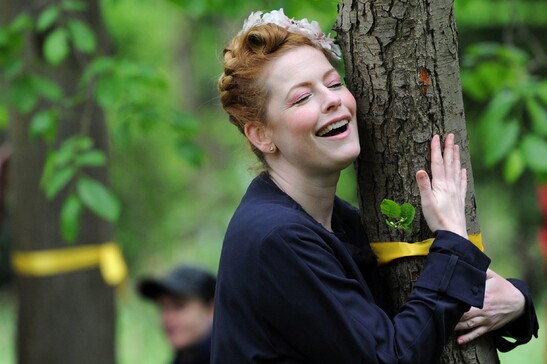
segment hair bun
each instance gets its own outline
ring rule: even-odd
[[[287,39],[288,31],[273,24],[265,24],[259,28],[255,27],[250,30],[247,37],[247,46],[250,51],[256,54],[269,54],[275,52],[284,42]]]

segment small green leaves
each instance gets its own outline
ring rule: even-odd
[[[63,93],[60,87],[54,82],[44,77],[31,74],[25,74],[13,79],[8,90],[8,100],[18,111],[24,114],[31,112],[36,106],[40,98],[40,97],[52,101],[56,101],[62,98]]]
[[[520,149],[514,149],[508,156],[505,161],[503,171],[506,182],[513,183],[521,176],[524,171],[526,164],[524,158]]]
[[[64,202],[61,211],[60,219],[61,233],[64,239],[69,242],[73,242],[77,236],[79,229],[79,220],[81,215],[82,209],[82,205],[77,195],[71,193]]]
[[[84,53],[91,53],[95,50],[96,46],[96,39],[94,34],[88,26],[81,21],[77,19],[72,19],[68,21],[67,26],[68,31],[74,45],[77,49]]]
[[[401,218],[403,226],[407,228],[407,230],[411,230],[411,226],[414,220],[415,214],[415,207],[408,203],[403,203],[401,206]]]
[[[66,58],[69,53],[68,35],[66,30],[63,28],[57,28],[48,35],[44,43],[43,51],[45,59],[52,65],[58,65]]]
[[[74,158],[75,164],[80,167],[97,167],[102,166],[106,164],[106,157],[103,151],[97,150],[91,150],[79,155]]]
[[[50,199],[57,195],[73,178],[76,174],[77,170],[74,166],[65,166],[65,167],[57,169],[55,173],[51,177],[45,187],[46,196]]]
[[[97,43],[96,36],[89,26],[69,12],[77,12],[85,9],[86,4],[78,1],[65,1],[60,4],[54,4],[44,9],[39,15],[36,21],[35,26],[38,32],[45,33],[46,37],[43,47],[43,52],[45,60],[52,65],[59,65],[67,57],[71,49],[69,44],[73,44],[73,48],[83,53],[90,54],[95,51]]]
[[[388,199],[384,199],[381,203],[380,207],[382,214],[383,214],[390,219],[397,219],[401,217],[401,206],[394,201]]]
[[[21,32],[30,27],[31,27],[32,23],[32,20],[27,13],[22,13],[14,19],[8,27],[10,31],[15,33],[17,32]]]
[[[533,129],[536,134],[544,136],[547,136],[547,110],[534,99],[531,98],[527,100],[527,110],[530,116],[532,124]]]
[[[61,88],[53,81],[47,78],[35,75],[36,76],[31,76],[31,82],[34,89],[37,94],[50,101],[56,101],[60,100],[63,96],[63,92]]]
[[[485,166],[491,168],[500,164],[506,181],[512,183],[519,179],[526,170],[531,171],[538,181],[544,180],[547,175],[547,111],[547,81],[530,72],[530,63],[534,59],[523,50],[516,47],[493,43],[479,43],[468,48],[463,58],[462,85],[467,96],[487,106],[479,120],[476,139],[480,141],[476,146],[480,151]]]
[[[13,105],[19,112],[24,113],[28,113],[34,109],[38,101],[38,96],[32,82],[31,76],[24,75],[19,77],[12,82],[8,91],[8,99],[11,105]]]
[[[77,189],[78,195],[84,205],[97,214],[107,220],[112,222],[118,219],[121,209],[121,205],[115,196],[101,183],[90,178],[82,177],[77,181]]]
[[[28,128],[29,139],[45,141],[48,150],[44,164],[40,187],[48,199],[63,198],[60,214],[60,228],[63,238],[71,243],[77,238],[82,213],[85,208],[107,221],[115,221],[120,215],[121,205],[113,193],[102,183],[86,174],[89,168],[106,166],[107,160],[106,153],[93,147],[93,140],[86,135],[89,129],[84,120],[80,129],[82,134],[66,138],[58,135],[59,122],[74,122],[70,112],[65,112],[95,93],[101,106],[117,107],[121,94],[127,92],[122,71],[130,68],[118,66],[119,61],[104,57],[97,60],[86,74],[87,82],[74,90],[70,87],[65,91],[56,80],[50,76],[58,73],[45,73],[46,68],[53,66],[61,67],[66,60],[75,54],[82,53],[92,56],[97,49],[97,37],[83,12],[89,7],[85,0],[62,0],[42,7],[32,17],[25,13],[19,15],[7,25],[0,27],[0,73],[7,86],[0,89],[0,128],[4,128],[8,118],[8,108],[26,115],[30,121]],[[159,84],[164,78],[162,74],[149,67],[150,71],[143,73],[143,66],[132,68],[130,76],[142,82],[142,89],[152,93],[147,86],[153,83]],[[43,41],[40,59],[26,59],[23,55],[28,31]],[[149,97],[141,97],[151,104]],[[59,148],[52,149],[59,142]],[[91,57],[84,57],[87,62]]]
[[[58,6],[54,5],[48,7],[40,13],[37,19],[36,24],[36,29],[40,32],[44,31],[50,27],[55,23],[59,16],[59,10]]]
[[[380,205],[380,209],[382,213],[387,217],[386,224],[391,227],[398,230],[402,230],[408,233],[412,230],[412,225],[415,215],[415,209],[412,205],[408,203],[404,203],[400,205],[394,201],[389,199],[384,199]]]
[[[69,195],[63,203],[61,211],[60,227],[62,235],[68,242],[72,242],[77,236],[79,229],[79,221],[82,210],[85,206],[100,217],[112,222],[118,219],[121,209],[121,204],[113,193],[104,185],[100,182],[85,175],[83,169],[85,167],[95,167],[104,166],[107,162],[105,152],[93,148],[93,141],[88,137],[75,136],[65,140],[57,150],[50,151],[47,156],[41,183],[47,197],[53,200],[63,189],[69,189]]]
[[[87,137],[74,136],[65,140],[57,150],[51,151],[47,154],[41,185],[49,199],[53,198],[76,177],[79,170],[83,167],[98,167],[106,164],[106,157],[102,151],[93,149],[93,143],[91,139]]]
[[[29,134],[31,139],[43,138],[48,143],[53,141],[57,132],[58,120],[57,113],[53,110],[44,111],[38,112],[32,117],[30,126],[29,130]]]
[[[490,131],[484,139],[485,155],[484,154],[485,165],[488,167],[492,167],[505,157],[515,146],[518,140],[520,129],[519,123],[515,118],[506,122],[500,119],[492,123],[488,130]]]
[[[531,134],[524,136],[522,142],[521,147],[525,161],[532,171],[540,173],[544,173],[547,172],[547,143],[544,138]]]
[[[97,82],[95,88],[95,93],[98,104],[102,107],[106,109],[113,107],[120,98],[123,89],[121,80],[117,77],[113,75],[101,78]]]

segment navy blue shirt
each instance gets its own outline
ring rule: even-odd
[[[212,350],[212,363],[233,364],[256,363],[345,363],[432,363],[437,360],[448,337],[464,312],[472,306],[482,307],[486,274],[490,259],[466,239],[446,231],[438,232],[423,270],[407,303],[392,318],[383,306],[380,282],[377,275],[375,257],[371,251],[357,210],[339,198],[335,199],[332,223],[334,232],[330,232],[312,218],[293,200],[273,183],[267,174],[261,174],[251,183],[228,227],[222,250],[217,283]]]

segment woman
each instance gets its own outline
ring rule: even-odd
[[[250,185],[231,221],[226,234],[219,269],[213,333],[212,363],[431,363],[437,360],[448,336],[471,306],[482,307],[489,259],[466,239],[465,213],[466,171],[460,167],[459,149],[452,134],[447,136],[442,155],[440,137],[434,136],[431,143],[432,183],[425,171],[416,172],[424,216],[436,237],[423,271],[407,304],[391,318],[382,307],[381,285],[376,269],[376,259],[371,251],[357,211],[334,195],[340,171],[352,163],[360,152],[356,121],[356,102],[329,61],[338,56],[338,49],[314,22],[289,20],[281,10],[265,14],[254,12],[224,52],[224,72],[219,81],[222,103],[230,119],[246,137],[265,170]],[[523,341],[530,339],[534,322],[531,300],[504,279],[507,284],[501,289],[509,299],[504,301],[507,311],[489,315],[470,311],[460,324],[468,328],[471,321],[490,329],[521,317],[516,336]],[[499,284],[502,279],[489,272],[488,276]]]

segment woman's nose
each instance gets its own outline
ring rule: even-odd
[[[322,109],[323,112],[327,112],[333,109],[334,109],[338,108],[341,104],[341,99],[339,95],[336,91],[329,88],[326,88],[325,93]]]

